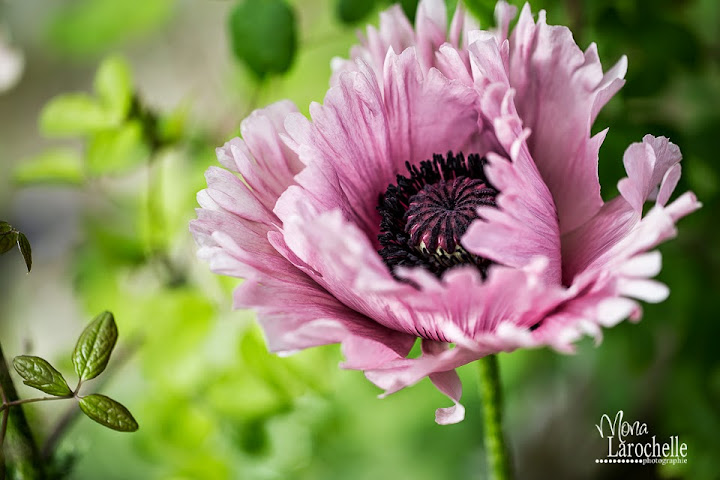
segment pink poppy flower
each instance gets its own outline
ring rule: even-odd
[[[191,228],[200,247],[198,255],[217,273],[246,279],[234,292],[235,308],[254,308],[272,351],[285,354],[313,346],[340,342],[346,359],[342,367],[361,370],[388,395],[428,377],[455,405],[436,410],[436,422],[446,424],[462,421],[461,383],[454,369],[489,354],[545,345],[569,353],[575,341],[586,333],[600,339],[602,328],[642,316],[637,299],[655,303],[666,299],[669,289],[652,279],[662,266],[657,244],[676,235],[675,222],[701,206],[690,191],[669,202],[680,175],[680,150],[666,139],[647,136],[627,149],[623,159],[628,175],[618,184],[621,196],[603,203],[598,180],[598,151],[608,130],[591,136],[591,127],[601,107],[624,85],[625,57],[604,74],[594,43],[583,53],[566,27],[547,25],[542,11],[536,22],[526,4],[511,34],[508,27],[517,10],[502,1],[496,6],[497,30],[483,32],[459,7],[448,28],[443,0],[424,0],[420,4],[414,29],[397,5],[381,14],[379,30],[371,26],[348,60],[334,60],[332,83],[323,104],[311,104],[309,120],[286,100],[252,113],[241,125],[242,135],[218,149],[219,166],[207,170],[208,188],[198,193],[200,208]],[[420,358],[405,358],[418,337],[423,342]],[[654,205],[643,214],[646,200]]]

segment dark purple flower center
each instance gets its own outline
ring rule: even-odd
[[[439,277],[444,271],[461,264],[475,265],[484,277],[491,261],[465,251],[460,242],[471,222],[478,218],[476,211],[479,206],[496,206],[495,199],[498,192],[488,181],[484,173],[485,159],[471,153],[466,160],[462,152],[455,155],[448,151],[447,158],[435,153],[432,160],[422,161],[419,167],[405,163],[410,176],[398,175],[396,183],[388,186],[385,193],[380,195],[378,210],[381,215],[381,230],[378,237],[381,248],[378,252],[392,272],[396,266],[423,266]]]

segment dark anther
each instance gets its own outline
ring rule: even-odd
[[[455,155],[448,151],[447,157],[437,154],[433,155],[433,159],[421,162],[419,167],[405,163],[410,176],[398,175],[396,183],[388,186],[385,193],[380,195],[378,210],[381,215],[381,230],[378,237],[381,247],[379,253],[392,272],[396,266],[423,266],[439,277],[444,271],[461,264],[475,265],[485,277],[490,261],[467,252],[459,242],[470,224],[478,217],[476,211],[479,206],[496,206],[495,199],[498,192],[488,181],[484,174],[485,159],[471,153],[466,160],[462,152]]]

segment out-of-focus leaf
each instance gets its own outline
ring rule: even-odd
[[[158,27],[169,17],[176,2],[172,0],[76,0],[59,9],[49,25],[48,39],[54,49],[77,56],[86,56],[101,53],[128,40],[146,33]]]
[[[18,233],[11,225],[6,222],[0,222],[0,254],[3,254],[14,248],[17,241]]]
[[[690,158],[686,163],[687,167],[686,170],[688,177],[688,182],[699,197],[705,201],[715,196],[720,189],[720,182],[718,178],[718,173],[706,162],[701,158]]]
[[[463,3],[471,14],[480,21],[481,25],[489,25],[493,23],[494,19],[495,0],[463,0]]]
[[[189,103],[184,103],[173,109],[168,115],[166,115],[161,117],[157,128],[157,133],[159,138],[163,143],[168,144],[176,143],[182,139],[189,113]]]
[[[419,0],[400,0],[400,4],[404,12],[411,22],[415,21],[417,11],[419,2]]]
[[[87,94],[77,93],[61,95],[52,99],[43,109],[41,113],[39,129],[48,136],[66,136],[83,135],[100,131],[119,126],[123,120],[122,116],[105,109],[101,104]]]
[[[71,396],[72,392],[62,374],[58,371],[48,362],[42,358],[34,356],[18,356],[13,359],[13,365],[18,374],[23,378],[24,384],[42,391],[48,394],[56,396]]]
[[[186,396],[168,393],[161,395],[147,396],[138,407],[140,415],[144,416],[143,433],[137,440],[145,451],[155,455],[163,455],[172,450],[197,453],[206,450],[211,441],[198,443],[198,439],[210,439],[217,438],[218,429],[217,418],[214,417],[211,409],[196,402],[188,402]],[[162,391],[174,391],[161,387]],[[158,437],[164,441],[158,442]]]
[[[148,332],[143,344],[143,369],[145,374],[159,384],[165,384],[170,388],[186,387],[207,377],[207,367],[198,357],[206,344],[209,332],[213,325],[212,321],[215,310],[211,302],[197,291],[184,287],[159,292],[146,300],[143,312],[135,318],[143,322],[140,326],[143,332]],[[173,341],[169,342],[158,335],[149,334],[156,329],[173,333]],[[153,322],[152,330],[146,327],[149,321]]]
[[[133,91],[132,90],[132,81],[130,68],[126,61],[122,58],[117,56],[112,56],[104,60],[99,67],[94,80],[94,88],[98,95],[100,100],[107,110],[119,118],[125,119],[131,107]]]
[[[77,374],[82,381],[91,379],[103,372],[106,367],[113,349],[117,340],[118,334],[117,328],[112,313],[108,312],[103,312],[96,317],[93,321],[82,333],[79,338],[72,357],[73,365]]]
[[[260,79],[269,74],[285,73],[290,67],[297,49],[296,21],[294,13],[290,6],[283,0],[242,0],[233,10],[230,16],[229,30],[233,53],[241,61]]]
[[[82,159],[78,153],[69,149],[53,149],[45,152],[37,156],[21,162],[18,167],[14,170],[13,175],[15,182],[22,185],[43,183],[76,185],[84,182],[84,176]]]
[[[31,246],[27,238],[22,232],[18,234],[17,244],[21,254],[25,262],[28,272],[30,272],[32,265],[32,253]]]
[[[100,268],[104,268],[104,263],[109,261],[114,265],[108,268],[117,268],[121,265],[135,266],[143,262],[147,258],[143,242],[131,228],[124,228],[124,225],[111,225],[101,219],[89,219],[85,227],[88,234],[88,239],[101,253],[106,260],[101,263]]]
[[[101,132],[93,136],[89,144],[87,154],[88,169],[94,175],[123,173],[133,168],[147,158],[148,149],[143,140],[142,127],[138,121],[130,121],[118,129]]]
[[[344,23],[349,24],[353,24],[363,19],[373,10],[375,2],[374,0],[337,0],[336,7],[336,13],[339,20]]]
[[[138,428],[138,424],[128,409],[118,402],[106,396],[99,394],[91,394],[80,399],[79,404],[82,411],[90,418],[100,424],[117,431],[126,432],[135,432]]]

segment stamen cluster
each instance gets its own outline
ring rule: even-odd
[[[471,222],[478,218],[476,211],[479,206],[496,206],[495,199],[498,192],[488,181],[484,173],[485,159],[476,154],[470,154],[467,159],[460,153],[448,152],[446,158],[439,154],[433,155],[433,159],[424,161],[418,166],[405,163],[410,176],[398,175],[396,183],[388,186],[385,193],[380,195],[378,210],[381,215],[381,230],[378,237],[381,247],[379,253],[392,272],[396,266],[423,266],[438,277],[445,271],[460,264],[474,264],[484,276],[491,262],[468,252],[461,246],[460,241]]]

